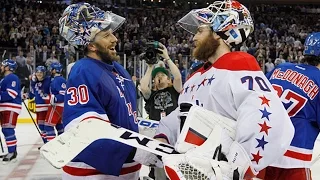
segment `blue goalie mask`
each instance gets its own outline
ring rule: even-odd
[[[88,44],[93,40],[96,34],[105,29],[115,31],[124,23],[125,20],[126,19],[113,13],[108,11],[104,11],[98,8],[87,3],[76,3],[78,4],[73,4],[67,7],[64,12],[62,16],[59,20],[59,29],[60,35],[66,39],[70,44],[76,47],[86,46]]]
[[[304,47],[305,47],[304,51],[304,55],[310,55],[319,56],[320,54],[320,32],[315,32],[317,33],[313,33],[308,36],[305,41]]]

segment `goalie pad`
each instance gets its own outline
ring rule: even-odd
[[[87,119],[82,121],[77,125],[69,129],[63,133],[41,147],[40,152],[43,157],[48,160],[51,165],[57,168],[61,168],[73,159],[82,151],[93,142],[99,139],[108,139],[120,142],[140,149],[145,150],[160,156],[164,156],[177,153],[171,145],[164,143],[135,132],[126,129],[110,123],[106,121],[94,119]]]
[[[182,128],[179,136],[175,145],[175,150],[180,153],[184,153],[193,148],[202,145],[208,138],[212,133],[219,133],[212,130],[217,126],[222,127],[224,134],[220,139],[216,138],[221,136],[220,135],[215,138],[211,139],[213,141],[217,141],[217,144],[219,144],[223,141],[227,141],[230,146],[235,137],[236,131],[235,132],[236,123],[235,121],[205,109],[199,106],[191,106],[190,110],[186,111],[184,107],[180,107],[182,111],[179,116],[180,116]],[[229,146],[225,145],[224,148]],[[184,116],[186,118],[184,121]]]

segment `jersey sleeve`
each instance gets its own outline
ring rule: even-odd
[[[22,97],[18,97],[19,91],[20,91],[19,86],[19,79],[15,76],[8,76],[3,83],[5,87],[6,88],[2,91],[1,92],[1,97],[0,102],[5,102],[10,101],[17,98],[21,98]]]
[[[292,140],[294,132],[294,128],[290,119],[285,109],[273,88],[261,70],[249,71],[232,71],[228,73],[229,86],[236,111],[237,128],[235,141],[241,144],[246,151],[252,163],[251,168],[257,172],[263,169],[272,163],[285,153]]]
[[[92,119],[109,121],[105,108],[104,102],[109,102],[107,91],[100,83],[98,73],[93,74],[87,70],[80,70],[76,67],[71,72],[67,84],[67,88],[64,103],[63,122],[66,130],[76,125],[81,121],[87,119]],[[95,141],[79,154],[74,160],[76,162],[78,161],[83,162],[93,167],[103,173],[111,175],[118,176],[123,165],[129,156],[130,152],[132,152],[133,148],[127,145],[112,140],[100,139]]]
[[[169,144],[174,145],[175,145],[176,142],[178,137],[179,129],[178,129],[180,126],[180,119],[178,118],[179,108],[178,106],[174,111],[171,112],[168,116],[164,117],[160,120],[158,128],[154,137],[155,138],[163,138],[167,140]]]
[[[60,78],[55,81],[54,82],[52,88],[53,88],[52,92],[56,92],[54,94],[55,98],[55,102],[57,103],[61,103],[64,102],[64,98],[66,89],[66,82],[64,78]]]

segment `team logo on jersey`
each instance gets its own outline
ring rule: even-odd
[[[62,83],[61,87],[64,89],[66,89],[66,84],[64,83]]]
[[[13,81],[11,85],[13,87],[17,86],[16,85],[16,81]]]
[[[116,73],[115,76],[116,74],[116,78],[121,86],[124,91],[124,81],[127,80],[125,81],[130,81],[132,80],[123,77]]]

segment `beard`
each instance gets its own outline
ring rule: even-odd
[[[119,59],[119,57],[115,55],[113,55],[107,50],[108,48],[106,46],[104,47],[99,44],[96,44],[97,49],[98,49],[96,53],[97,53],[97,54],[102,60],[104,62],[108,64],[112,64],[113,61],[118,61]]]
[[[214,38],[211,32],[204,40],[203,40],[199,42],[198,43],[197,47],[194,49],[192,53],[193,57],[197,59],[197,60],[208,61],[208,58],[213,55],[216,51],[220,44],[219,40]]]

